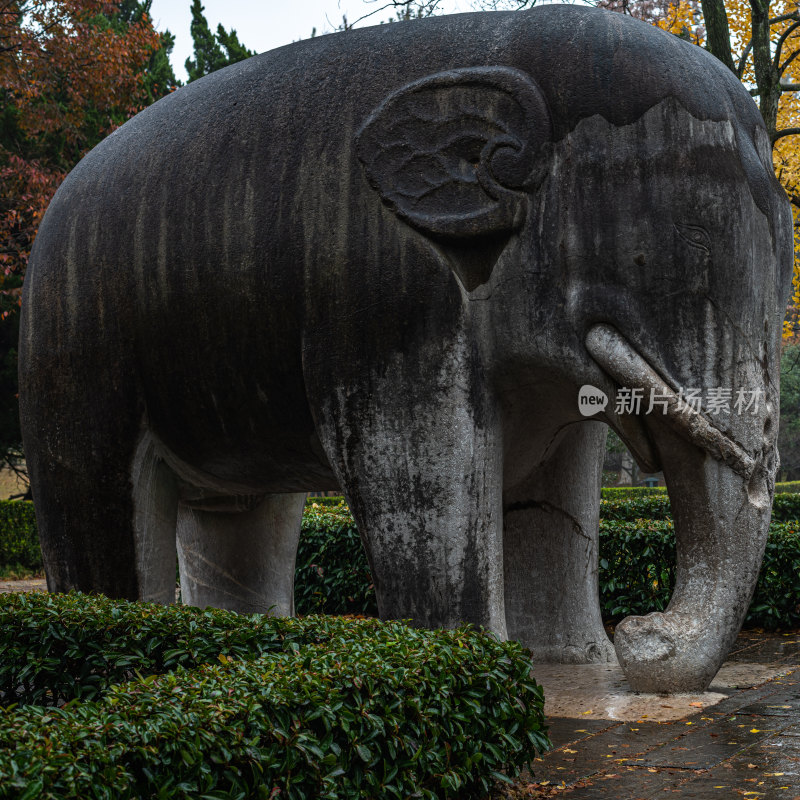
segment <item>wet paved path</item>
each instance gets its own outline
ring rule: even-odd
[[[698,701],[692,713],[663,723],[648,719],[674,703],[673,698],[649,696],[648,703],[640,707],[641,718],[624,721],[595,718],[597,714],[579,710],[586,698],[578,698],[570,717],[548,717],[554,749],[533,763],[533,776],[527,774],[507,795],[516,798],[563,797],[572,800],[652,800],[669,797],[696,800],[739,798],[775,800],[800,800],[800,634],[765,634],[745,630],[738,639],[726,667],[739,681],[738,686],[711,685],[724,699],[710,706]]]
[[[14,592],[41,591],[46,591],[46,579],[31,579],[29,580],[0,580],[0,594]]]

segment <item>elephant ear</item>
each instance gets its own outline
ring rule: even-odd
[[[372,113],[357,135],[357,151],[370,183],[396,215],[422,231],[458,246],[481,237],[497,238],[520,227],[525,218],[526,196],[523,190],[540,146],[553,137],[550,116],[542,91],[527,73],[507,67],[477,67],[441,72],[410,83],[387,97]]]

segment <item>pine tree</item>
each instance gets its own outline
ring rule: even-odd
[[[148,104],[154,102],[172,91],[181,85],[175,75],[169,59],[174,46],[175,38],[169,30],[158,34],[162,45],[153,51],[144,72],[144,84],[147,95]],[[152,0],[121,0],[118,8],[114,10],[110,19],[113,28],[118,32],[124,32],[125,27],[135,24],[145,16],[151,17]]]
[[[241,61],[255,54],[240,42],[235,29],[227,32],[222,25],[218,25],[216,35],[211,32],[200,0],[192,0],[191,12],[192,14],[191,33],[193,41],[194,59],[186,59],[185,66],[190,82],[236,62]]]

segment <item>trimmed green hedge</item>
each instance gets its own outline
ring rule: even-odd
[[[639,497],[601,499],[600,516],[602,520],[611,521],[635,521],[639,519],[650,520],[672,520],[670,501],[666,494],[652,494]],[[784,493],[775,495],[772,510],[772,523],[780,523],[800,520],[800,494]]]
[[[781,493],[774,496],[772,511],[772,522],[788,522],[800,520],[800,493]]]
[[[669,600],[674,581],[675,561],[675,543],[672,522],[668,520],[655,520],[639,519],[634,522],[625,522],[601,520],[599,545],[600,555],[599,583],[600,589],[601,615],[605,621],[616,621],[630,614],[645,614],[651,611],[663,611]]]
[[[345,505],[345,498],[340,495],[339,496],[307,497],[306,502],[306,507],[311,507],[315,506],[326,507],[330,506],[337,507]]]
[[[55,661],[65,657],[74,696],[97,699],[71,702],[61,708],[30,706],[0,710],[0,797],[65,799],[204,798],[428,798],[483,797],[497,780],[509,780],[549,744],[544,723],[542,690],[530,675],[529,653],[516,643],[505,643],[467,626],[453,631],[418,631],[400,623],[328,618],[280,619],[177,607],[150,606],[74,595],[10,595],[0,599],[0,649],[8,650],[11,666],[3,665],[6,687],[21,680],[50,686],[51,700],[63,690]],[[110,685],[135,668],[148,677]],[[104,684],[101,694],[93,677],[99,673]],[[87,659],[95,669],[79,667]]]
[[[615,621],[629,614],[642,614],[666,608],[674,584],[675,552],[673,523],[669,517],[669,502],[667,496],[625,501],[603,501],[600,528],[600,600],[603,619]],[[324,536],[319,540],[319,548],[310,544],[306,556],[316,567],[297,572],[295,593],[300,614],[308,601],[324,597],[324,604],[316,607],[329,613],[342,613],[353,610],[353,593],[357,588],[356,576],[362,575],[361,614],[378,614],[368,564],[349,510],[344,508],[317,510],[317,530],[334,532],[333,541],[325,543]],[[752,604],[745,624],[752,627],[800,627],[800,542],[797,517],[798,504],[793,495],[776,497],[775,515],[789,519],[771,523],[767,550]]]
[[[605,619],[613,620],[630,613],[644,613],[665,608],[672,586],[675,558],[669,497],[664,493],[650,492],[634,498],[614,497],[601,500],[601,522],[600,571],[601,605]],[[295,603],[298,613],[377,615],[377,605],[366,556],[349,509],[338,501],[335,505],[318,504],[315,497],[305,511],[297,558],[295,582]],[[800,493],[775,495],[767,554],[746,625],[768,627],[800,625],[797,606],[800,595],[800,575],[796,529],[800,518]],[[26,511],[18,510],[19,518],[27,521],[20,538],[29,543],[35,532],[30,504],[15,502],[4,505],[28,507]],[[36,545],[36,559],[30,558],[31,569],[42,565]],[[17,543],[15,553],[30,552]],[[5,554],[0,549],[0,564]],[[14,539],[6,532],[6,540]]]
[[[746,626],[773,629],[780,627],[793,628],[800,627],[800,522],[796,520],[790,522],[773,523],[770,528],[770,534],[766,547],[764,559],[759,578],[745,623]]]
[[[660,520],[671,519],[671,510],[669,497],[665,493],[644,495],[640,497],[616,497],[600,500],[600,519],[607,521],[634,521],[640,519]]]
[[[606,499],[613,499],[636,498],[653,495],[661,495],[666,493],[666,487],[635,487],[601,487],[601,498]]]
[[[639,615],[666,609],[674,585],[676,556],[673,521],[640,519],[635,522],[600,521],[600,571],[599,578],[602,617],[607,621],[615,621],[631,614]],[[750,627],[776,628],[800,626],[800,523],[796,521],[771,524],[763,563],[754,595],[744,625]]]
[[[627,497],[633,498],[656,494],[662,494],[667,491],[666,487],[623,486],[625,487],[601,487],[601,497],[608,499]],[[796,493],[800,492],[800,481],[795,481],[791,482],[776,482],[774,490],[776,494],[783,493]]]

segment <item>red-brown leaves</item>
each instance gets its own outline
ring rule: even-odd
[[[151,53],[160,46],[159,38],[147,16],[129,25],[113,19],[119,4],[102,0],[17,0],[0,4],[0,295],[4,296],[0,316],[6,316],[10,298],[18,295],[36,230],[50,199],[68,170],[97,142],[148,103],[143,74]]]

